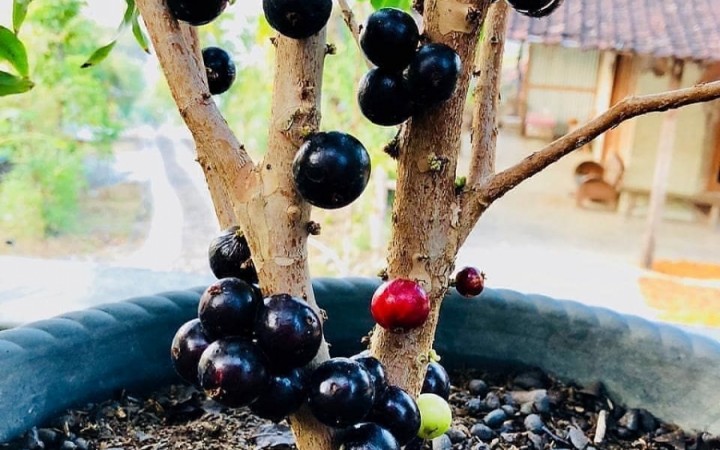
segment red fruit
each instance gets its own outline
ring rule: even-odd
[[[423,325],[429,315],[430,307],[428,296],[422,287],[414,281],[405,279],[395,279],[381,285],[375,292],[371,302],[371,312],[374,319],[379,325],[394,332],[404,332]]]
[[[485,274],[474,267],[466,267],[457,273],[455,280],[457,292],[466,297],[471,297],[479,295],[484,290]]]

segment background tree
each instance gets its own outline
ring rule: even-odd
[[[424,0],[413,5],[422,17],[424,41],[449,45],[459,56],[463,66],[453,95],[448,101],[419,112],[402,125],[390,145],[391,153],[397,156],[397,183],[392,215],[392,235],[387,255],[387,277],[416,280],[430,296],[430,316],[423,326],[400,335],[377,326],[372,335],[370,351],[384,363],[390,382],[418,394],[432,347],[441,302],[448,289],[457,252],[485,209],[519,183],[623,121],[653,111],[660,111],[720,98],[720,81],[657,95],[626,99],[593,120],[504,171],[495,173],[494,164],[499,74],[508,8],[504,0]],[[175,19],[163,0],[137,0],[137,4],[181,116],[194,136],[198,161],[203,169],[221,227],[239,224],[247,237],[264,292],[281,292],[304,298],[315,307],[307,260],[307,248],[311,207],[296,191],[290,172],[296,151],[308,134],[321,129],[321,95],[323,91],[323,71],[329,54],[325,29],[305,39],[293,39],[281,35],[274,37],[275,67],[265,152],[246,149],[229,127],[208,89],[196,29]],[[299,449],[330,450],[331,434],[304,408],[290,418]],[[464,183],[458,183],[457,163],[463,114],[472,78],[475,77],[471,168]],[[349,6],[342,0],[338,2],[351,32],[357,37],[357,22]],[[326,344],[322,345],[312,364],[318,364],[330,356]],[[561,2],[552,0],[544,12],[549,12]]]

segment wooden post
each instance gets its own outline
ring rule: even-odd
[[[643,240],[641,263],[644,268],[651,269],[655,250],[655,236],[662,219],[669,175],[675,143],[678,109],[673,109],[666,112],[661,126],[659,142],[651,192],[645,234]],[[683,60],[674,60],[671,68],[669,90],[676,90],[680,88],[683,74]]]

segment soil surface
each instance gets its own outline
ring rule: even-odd
[[[573,450],[616,449],[636,449],[705,450],[720,449],[720,438],[706,434],[686,432],[672,425],[662,423],[645,410],[625,409],[607,397],[601,384],[582,387],[560,383],[541,372],[531,371],[502,376],[477,373],[453,374],[454,384],[450,398],[454,416],[452,428],[445,434],[431,441],[418,440],[406,445],[405,450],[483,450],[487,449],[528,450],[563,449]],[[0,445],[2,450],[37,449],[120,450],[205,449],[211,450],[266,449],[282,450],[295,449],[294,440],[286,421],[277,424],[257,418],[246,408],[228,409],[206,398],[204,394],[187,385],[172,385],[144,397],[123,393],[116,398],[67,412],[40,428],[34,428],[15,442]]]

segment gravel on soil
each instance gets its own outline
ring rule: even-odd
[[[705,450],[720,449],[720,438],[706,433],[692,433],[658,420],[649,412],[642,409],[627,409],[614,402],[605,393],[601,383],[583,386],[561,383],[534,369],[512,376],[463,372],[454,374],[450,402],[454,415],[452,428],[442,436],[431,441],[414,440],[406,446],[405,450],[543,450],[558,449],[573,450],[632,449]],[[204,394],[187,385],[171,385],[143,397],[123,392],[116,398],[68,411],[41,427],[32,429],[16,441],[0,445],[1,450],[39,449],[88,450],[134,450],[191,449],[228,450],[232,449],[287,450],[295,449],[293,436],[285,420],[277,424],[256,417],[246,408],[228,409],[206,398]]]

